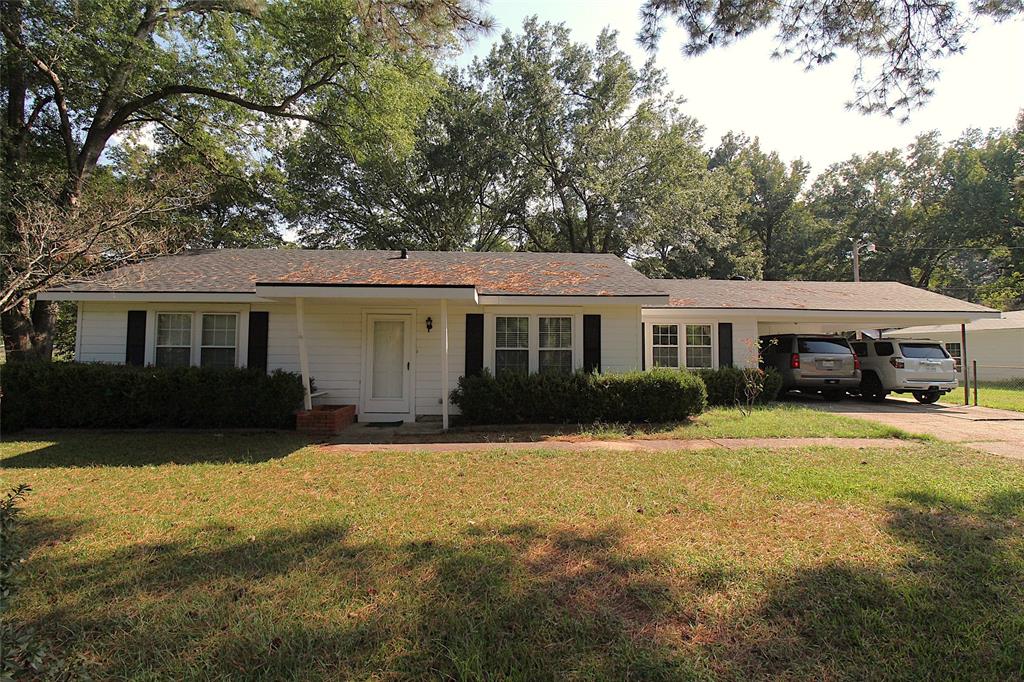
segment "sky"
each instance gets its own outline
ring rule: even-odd
[[[759,32],[737,43],[692,59],[681,55],[682,34],[673,28],[666,30],[657,53],[657,64],[667,72],[671,90],[687,99],[682,109],[705,126],[705,144],[711,148],[729,130],[760,138],[764,150],[775,150],[786,160],[801,158],[812,165],[812,175],[849,156],[909,145],[919,133],[938,129],[945,140],[954,138],[967,128],[986,130],[1013,126],[1018,112],[1024,108],[1024,19],[1001,23],[981,22],[978,32],[966,39],[966,52],[940,61],[941,78],[935,86],[935,94],[924,108],[912,112],[907,124],[879,115],[867,116],[844,108],[853,93],[852,77],[857,59],[844,53],[832,63],[809,72],[790,61],[769,58],[776,44],[770,31]],[[542,21],[567,24],[575,41],[592,44],[603,27],[610,26],[619,31],[619,44],[639,65],[647,55],[634,41],[639,29],[639,0],[490,0],[485,9],[497,22],[493,33],[478,39],[456,60],[459,65],[486,54],[507,28],[518,32],[525,17],[536,14]]]

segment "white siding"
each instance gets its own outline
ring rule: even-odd
[[[319,403],[359,404],[362,379],[364,315],[373,312],[408,312],[413,315],[414,338],[414,387],[415,413],[422,415],[439,415],[441,411],[441,359],[442,339],[439,301],[406,301],[386,299],[372,303],[305,299],[305,329],[311,374],[318,390],[327,394],[315,400]],[[239,313],[240,337],[246,336],[249,310],[269,312],[267,370],[299,371],[295,308],[292,303],[254,304],[192,304],[87,302],[83,306],[79,337],[81,361],[124,362],[128,310],[147,310],[147,362],[152,360],[154,316],[156,312],[173,310],[212,311],[231,310]],[[640,307],[625,304],[568,308],[518,307],[514,309],[531,314],[572,314],[580,322],[573,327],[578,337],[582,324],[582,314],[600,314],[602,318],[602,369],[606,372],[622,372],[640,368]],[[492,314],[508,310],[498,306],[471,306],[450,303],[448,307],[449,329],[449,388],[454,389],[465,368],[465,322],[467,313]],[[244,366],[248,360],[240,338],[239,363]],[[427,332],[425,320],[432,317],[433,331]],[[577,338],[577,349],[582,349],[582,339]],[[485,352],[485,366],[492,362]]]

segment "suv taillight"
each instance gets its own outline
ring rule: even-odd
[[[854,366],[855,370],[860,370],[861,368],[861,362],[859,358],[860,357],[855,354],[854,355]]]
[[[904,360],[902,357],[898,357],[894,356],[895,357],[890,357],[889,361],[892,366],[897,369],[903,369],[905,366]]]
[[[790,361],[790,368],[795,369],[799,369],[801,365],[800,364],[800,353],[792,353]]]

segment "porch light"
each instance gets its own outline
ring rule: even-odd
[[[432,330],[433,324],[432,318],[428,316],[426,319],[426,328],[428,332],[428,333]]]

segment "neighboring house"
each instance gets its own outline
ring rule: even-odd
[[[648,279],[614,255],[583,254],[223,249],[191,252],[158,258],[40,294],[43,300],[71,300],[79,302],[75,360],[165,366],[231,366],[295,371],[314,382],[305,402],[355,404],[362,420],[407,421],[425,415],[440,416],[447,427],[450,391],[464,374],[486,370],[621,372],[656,366],[688,367],[755,366],[759,335],[788,331],[812,332],[896,326],[900,324],[959,322],[999,315],[989,309],[895,283],[774,282]]]
[[[968,337],[968,357],[978,362],[978,379],[982,381],[993,381],[1024,378],[1024,311],[1004,312],[1000,318],[977,320],[966,325]],[[950,354],[959,361],[961,353],[961,331],[959,325],[937,325],[908,327],[887,332],[885,336],[895,336],[919,339],[928,339],[942,342]]]

